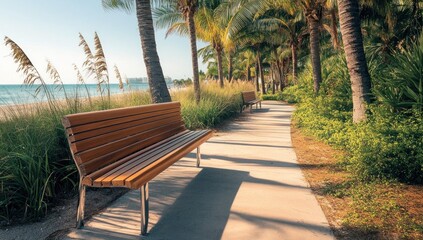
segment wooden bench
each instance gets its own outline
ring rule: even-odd
[[[256,98],[255,92],[253,91],[243,91],[241,93],[243,104],[241,108],[241,114],[245,107],[249,107],[250,109],[250,114],[252,111],[252,106],[255,105],[256,105],[256,108],[258,108],[258,104],[259,104],[261,109],[261,100]]]
[[[73,159],[78,169],[80,177],[79,190],[79,200],[77,214],[77,228],[81,228],[83,224],[86,187],[120,187],[141,190],[141,234],[146,234],[148,223],[148,182],[164,170],[193,150],[197,147],[197,167],[199,167],[201,158],[199,146],[212,136],[212,132],[208,130],[193,131],[187,130],[181,117],[180,103],[174,102],[133,107],[66,115],[62,121],[65,128]]]

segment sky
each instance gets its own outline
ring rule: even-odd
[[[94,35],[96,31],[100,38],[109,68],[109,73],[112,83],[117,82],[112,66],[117,65],[122,75],[128,77],[146,77],[146,71],[142,55],[141,45],[135,11],[129,14],[121,10],[104,10],[100,0],[12,0],[2,2],[0,10],[0,84],[21,84],[24,78],[22,74],[16,72],[18,65],[12,60],[10,48],[4,45],[4,36],[9,37],[21,47],[42,75],[47,83],[53,83],[45,72],[48,60],[56,67],[64,83],[76,83],[76,74],[72,67],[74,63],[81,69],[85,57],[82,47],[78,46],[79,42],[79,32],[83,35],[94,52]],[[165,30],[156,30],[156,38],[157,48],[164,74],[175,79],[192,77],[191,56],[188,38],[174,35],[165,38]],[[198,48],[204,47],[206,43],[198,42]],[[206,69],[199,59],[200,69]],[[93,79],[87,83],[96,83]]]

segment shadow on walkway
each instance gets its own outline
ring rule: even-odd
[[[154,239],[165,239],[170,237],[168,233],[172,233],[171,239],[220,239],[229,217],[231,207],[242,182],[249,177],[249,172],[222,169],[212,168],[204,168],[184,189],[182,193],[172,205],[165,209],[156,225],[150,231],[149,235],[154,237]],[[160,188],[160,192],[153,192],[154,190],[150,188],[152,194],[166,195],[166,190],[169,186],[166,181],[160,181],[155,184],[156,190]],[[147,239],[153,239],[148,236]]]

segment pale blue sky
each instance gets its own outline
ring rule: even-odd
[[[112,82],[116,82],[113,70],[114,63],[118,66],[122,75],[129,77],[146,77],[146,72],[143,58],[135,13],[129,14],[120,10],[103,10],[100,0],[13,0],[3,1],[0,10],[0,84],[21,84],[24,76],[16,72],[17,67],[10,55],[10,49],[4,45],[4,36],[7,36],[20,45],[37,68],[43,75],[47,82],[52,82],[45,73],[47,59],[51,61],[58,70],[64,83],[75,83],[76,79],[72,64],[76,63],[81,69],[84,59],[84,54],[82,48],[78,46],[79,42],[78,33],[81,32],[92,48],[94,48],[93,39],[95,30],[101,39],[109,67]],[[192,77],[191,58],[188,38],[173,35],[165,39],[163,30],[159,30],[156,34],[157,47],[164,74],[173,78],[185,78]],[[199,43],[199,47],[204,47],[205,43]],[[204,65],[200,62],[200,68],[205,69]]]

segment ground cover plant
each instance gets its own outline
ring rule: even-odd
[[[374,90],[373,101],[368,107],[368,116],[367,121],[354,125],[351,115],[353,110],[346,66],[341,53],[328,58],[322,66],[323,80],[320,93],[316,95],[312,90],[313,84],[309,65],[299,76],[298,84],[277,95],[296,103],[296,110],[293,116],[293,121],[298,131],[294,134],[312,137],[297,137],[310,142],[296,147],[296,151],[305,156],[304,168],[315,192],[329,201],[331,207],[325,210],[327,216],[339,224],[333,227],[341,238],[392,239],[390,238],[418,239],[423,236],[422,208],[418,206],[420,201],[418,196],[423,182],[423,114],[420,102],[422,91],[423,48],[421,44],[416,44],[407,51],[396,52],[387,59],[371,59],[369,66]],[[341,151],[335,158],[313,147],[315,161],[305,153],[308,145],[317,140],[322,141]],[[315,170],[308,168],[309,164],[317,165]],[[383,61],[390,61],[389,68]]]

